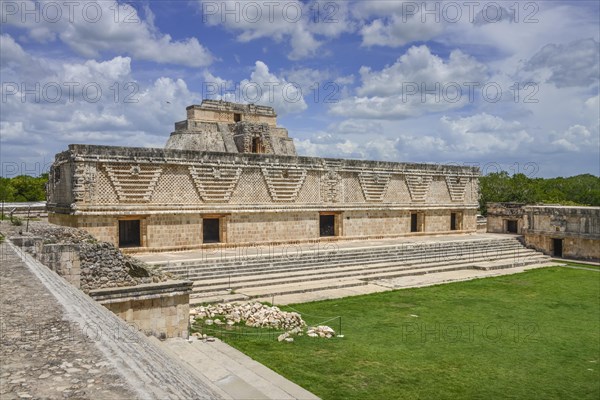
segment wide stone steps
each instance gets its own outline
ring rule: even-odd
[[[458,263],[451,263],[449,266],[447,262],[424,263],[408,266],[402,263],[380,264],[367,267],[355,267],[328,269],[324,271],[308,271],[302,274],[284,273],[265,274],[244,279],[221,279],[196,281],[192,293],[233,290],[238,291],[242,290],[245,295],[245,289],[252,288],[291,284],[297,284],[309,281],[320,281],[326,279],[358,279],[366,281],[410,275],[417,275],[423,273],[429,273],[431,268],[439,268],[435,271],[443,271],[478,268],[476,267],[490,262],[484,258]],[[500,260],[497,268],[502,268],[541,262],[545,260],[545,256],[532,255],[526,259],[517,261],[510,259]]]
[[[450,250],[433,253],[425,253],[418,251],[395,253],[365,253],[361,255],[348,255],[343,253],[298,259],[271,259],[247,261],[238,261],[238,263],[229,263],[218,266],[199,264],[184,267],[162,266],[163,270],[179,275],[188,279],[197,279],[218,276],[240,276],[258,273],[275,269],[284,270],[308,268],[312,269],[324,266],[346,265],[350,263],[354,265],[361,265],[385,262],[395,262],[402,261],[406,263],[419,262],[430,260],[442,260],[450,262],[457,259],[472,258],[477,257],[483,254],[491,259],[509,256],[518,257],[522,254],[526,254],[529,250],[522,247],[506,246],[500,246],[491,252],[487,248],[470,250],[466,253],[461,250]]]
[[[276,285],[248,288],[239,293],[236,292],[229,296],[227,291],[215,291],[200,293],[194,293],[190,295],[190,304],[194,305],[196,304],[209,303],[223,301],[241,301],[261,297],[268,297],[277,296],[285,294],[293,294],[332,289],[337,289],[368,285],[368,282],[356,279],[323,279],[315,281],[306,281],[301,285],[294,283],[284,283]]]
[[[487,262],[482,262],[475,266],[471,263],[459,264],[448,266],[431,266],[416,269],[410,268],[400,271],[382,273],[372,276],[354,276],[353,279],[342,278],[323,280],[314,279],[293,283],[274,284],[266,280],[263,285],[238,289],[234,292],[222,290],[193,293],[190,297],[190,303],[194,305],[206,303],[222,302],[245,301],[255,299],[267,299],[277,296],[311,292],[318,292],[335,289],[341,289],[368,285],[373,280],[405,277],[473,269],[501,269],[545,263],[548,259],[540,256],[534,259],[523,262],[516,265],[511,262],[496,262],[494,268],[483,267]]]
[[[226,280],[235,279],[239,280],[249,276],[261,276],[272,273],[301,274],[305,271],[316,271],[325,269],[330,270],[336,267],[347,269],[352,268],[361,269],[370,268],[382,265],[386,266],[393,265],[398,265],[409,266],[434,262],[450,263],[460,261],[489,261],[501,259],[509,259],[516,260],[523,259],[530,256],[540,254],[532,250],[524,250],[517,252],[508,251],[496,253],[492,256],[485,254],[472,255],[468,257],[460,257],[460,254],[449,254],[444,257],[430,258],[416,257],[418,258],[386,258],[378,260],[368,260],[364,261],[350,260],[345,260],[333,262],[323,262],[312,264],[302,264],[298,265],[291,262],[287,265],[279,266],[265,266],[261,268],[256,267],[226,272],[207,273],[203,272],[191,272],[180,275],[186,279],[207,282],[211,280],[218,279]]]
[[[284,247],[279,249],[284,253],[247,256],[230,253],[229,257],[213,256],[207,259],[172,262],[154,262],[164,270],[195,282],[189,302],[196,304],[226,301],[243,301],[253,299],[264,299],[313,292],[326,292],[338,289],[350,292],[389,290],[374,283],[388,279],[465,270],[478,271],[487,271],[547,263],[549,258],[540,253],[526,248],[514,237],[494,239],[469,238],[455,241],[418,242],[357,248],[344,248],[332,250],[296,247],[297,252],[288,251],[286,256]]]
[[[256,265],[262,266],[266,264],[272,265],[283,264],[293,261],[297,263],[307,262],[312,263],[322,260],[363,259],[374,259],[385,257],[407,258],[416,253],[421,257],[439,257],[439,254],[458,250],[466,254],[484,252],[491,253],[507,249],[524,250],[523,246],[515,240],[502,240],[494,243],[488,241],[474,244],[470,242],[465,246],[454,245],[441,247],[435,246],[423,246],[383,247],[356,249],[339,251],[320,251],[316,253],[312,250],[307,250],[298,257],[294,257],[292,252],[287,255],[241,256],[226,258],[209,258],[205,259],[174,262],[156,262],[152,265],[160,266],[163,270],[175,273],[182,272],[201,267],[203,271],[223,270],[228,267],[247,268]]]
[[[444,260],[429,262],[415,262],[409,263],[395,260],[387,262],[364,265],[342,265],[327,267],[313,268],[307,267],[300,269],[287,270],[283,269],[271,269],[259,274],[248,274],[197,280],[192,277],[186,279],[195,280],[194,287],[196,291],[202,288],[217,287],[222,290],[264,285],[265,284],[275,284],[278,279],[286,279],[291,282],[298,281],[314,276],[323,277],[331,275],[339,276],[366,275],[374,275],[380,272],[414,270],[432,265],[449,265],[448,261]],[[510,261],[514,265],[528,260],[540,258],[540,254],[534,251],[530,251],[519,255],[519,257],[511,257],[510,253],[503,257],[496,258],[478,257],[462,261],[463,263],[474,265],[481,263],[499,260],[505,264]]]

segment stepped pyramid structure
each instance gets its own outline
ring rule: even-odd
[[[97,238],[134,252],[189,249],[220,246],[237,246],[276,243],[296,243],[352,239],[377,239],[419,235],[471,233],[476,231],[479,169],[472,167],[444,165],[299,157],[286,129],[277,126],[277,115],[272,107],[205,100],[201,104],[187,107],[187,119],[177,123],[164,148],[137,148],[72,144],[64,152],[57,154],[50,173],[47,204],[50,222],[85,229]]]

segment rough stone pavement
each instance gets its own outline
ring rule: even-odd
[[[0,315],[1,319],[0,380],[0,399],[33,398],[125,399],[212,399],[228,397],[212,384],[201,379],[182,364],[174,360],[146,337],[90,298],[29,256],[5,241],[0,246]]]
[[[18,256],[3,243],[0,247],[0,317],[1,321],[0,380],[0,395],[1,399],[34,398],[130,399],[136,397],[134,392],[79,327],[68,320],[64,310],[48,290],[27,268]]]

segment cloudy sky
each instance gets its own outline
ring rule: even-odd
[[[479,165],[484,173],[502,169],[538,177],[569,176],[582,173],[600,174],[599,94],[600,14],[598,1],[423,2],[397,1],[177,1],[114,2],[110,1],[1,1],[0,67],[2,86],[0,125],[2,176],[44,173],[56,154],[72,143],[132,146],[163,147],[176,121],[185,120],[185,107],[207,98],[272,105],[279,116],[278,123],[288,129],[301,155],[331,157]]]

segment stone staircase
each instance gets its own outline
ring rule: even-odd
[[[153,263],[164,270],[186,279],[194,281],[193,292],[190,298],[192,304],[228,301],[240,301],[252,299],[266,299],[277,296],[308,292],[357,287],[371,284],[377,280],[464,270],[488,271],[548,263],[550,258],[536,251],[525,248],[517,238],[512,236],[505,238],[465,239],[456,241],[418,242],[357,248],[345,248],[329,250],[306,251],[288,257],[284,254],[225,258],[216,257],[211,259]]]
[[[318,397],[235,349],[217,339],[212,342],[197,340],[193,337],[188,341],[180,338],[170,339],[162,342],[155,338],[151,339],[168,352],[173,357],[186,364],[187,367],[201,377],[203,381],[208,381],[224,392],[227,397],[237,400],[275,399],[279,400],[294,399],[318,400]]]

